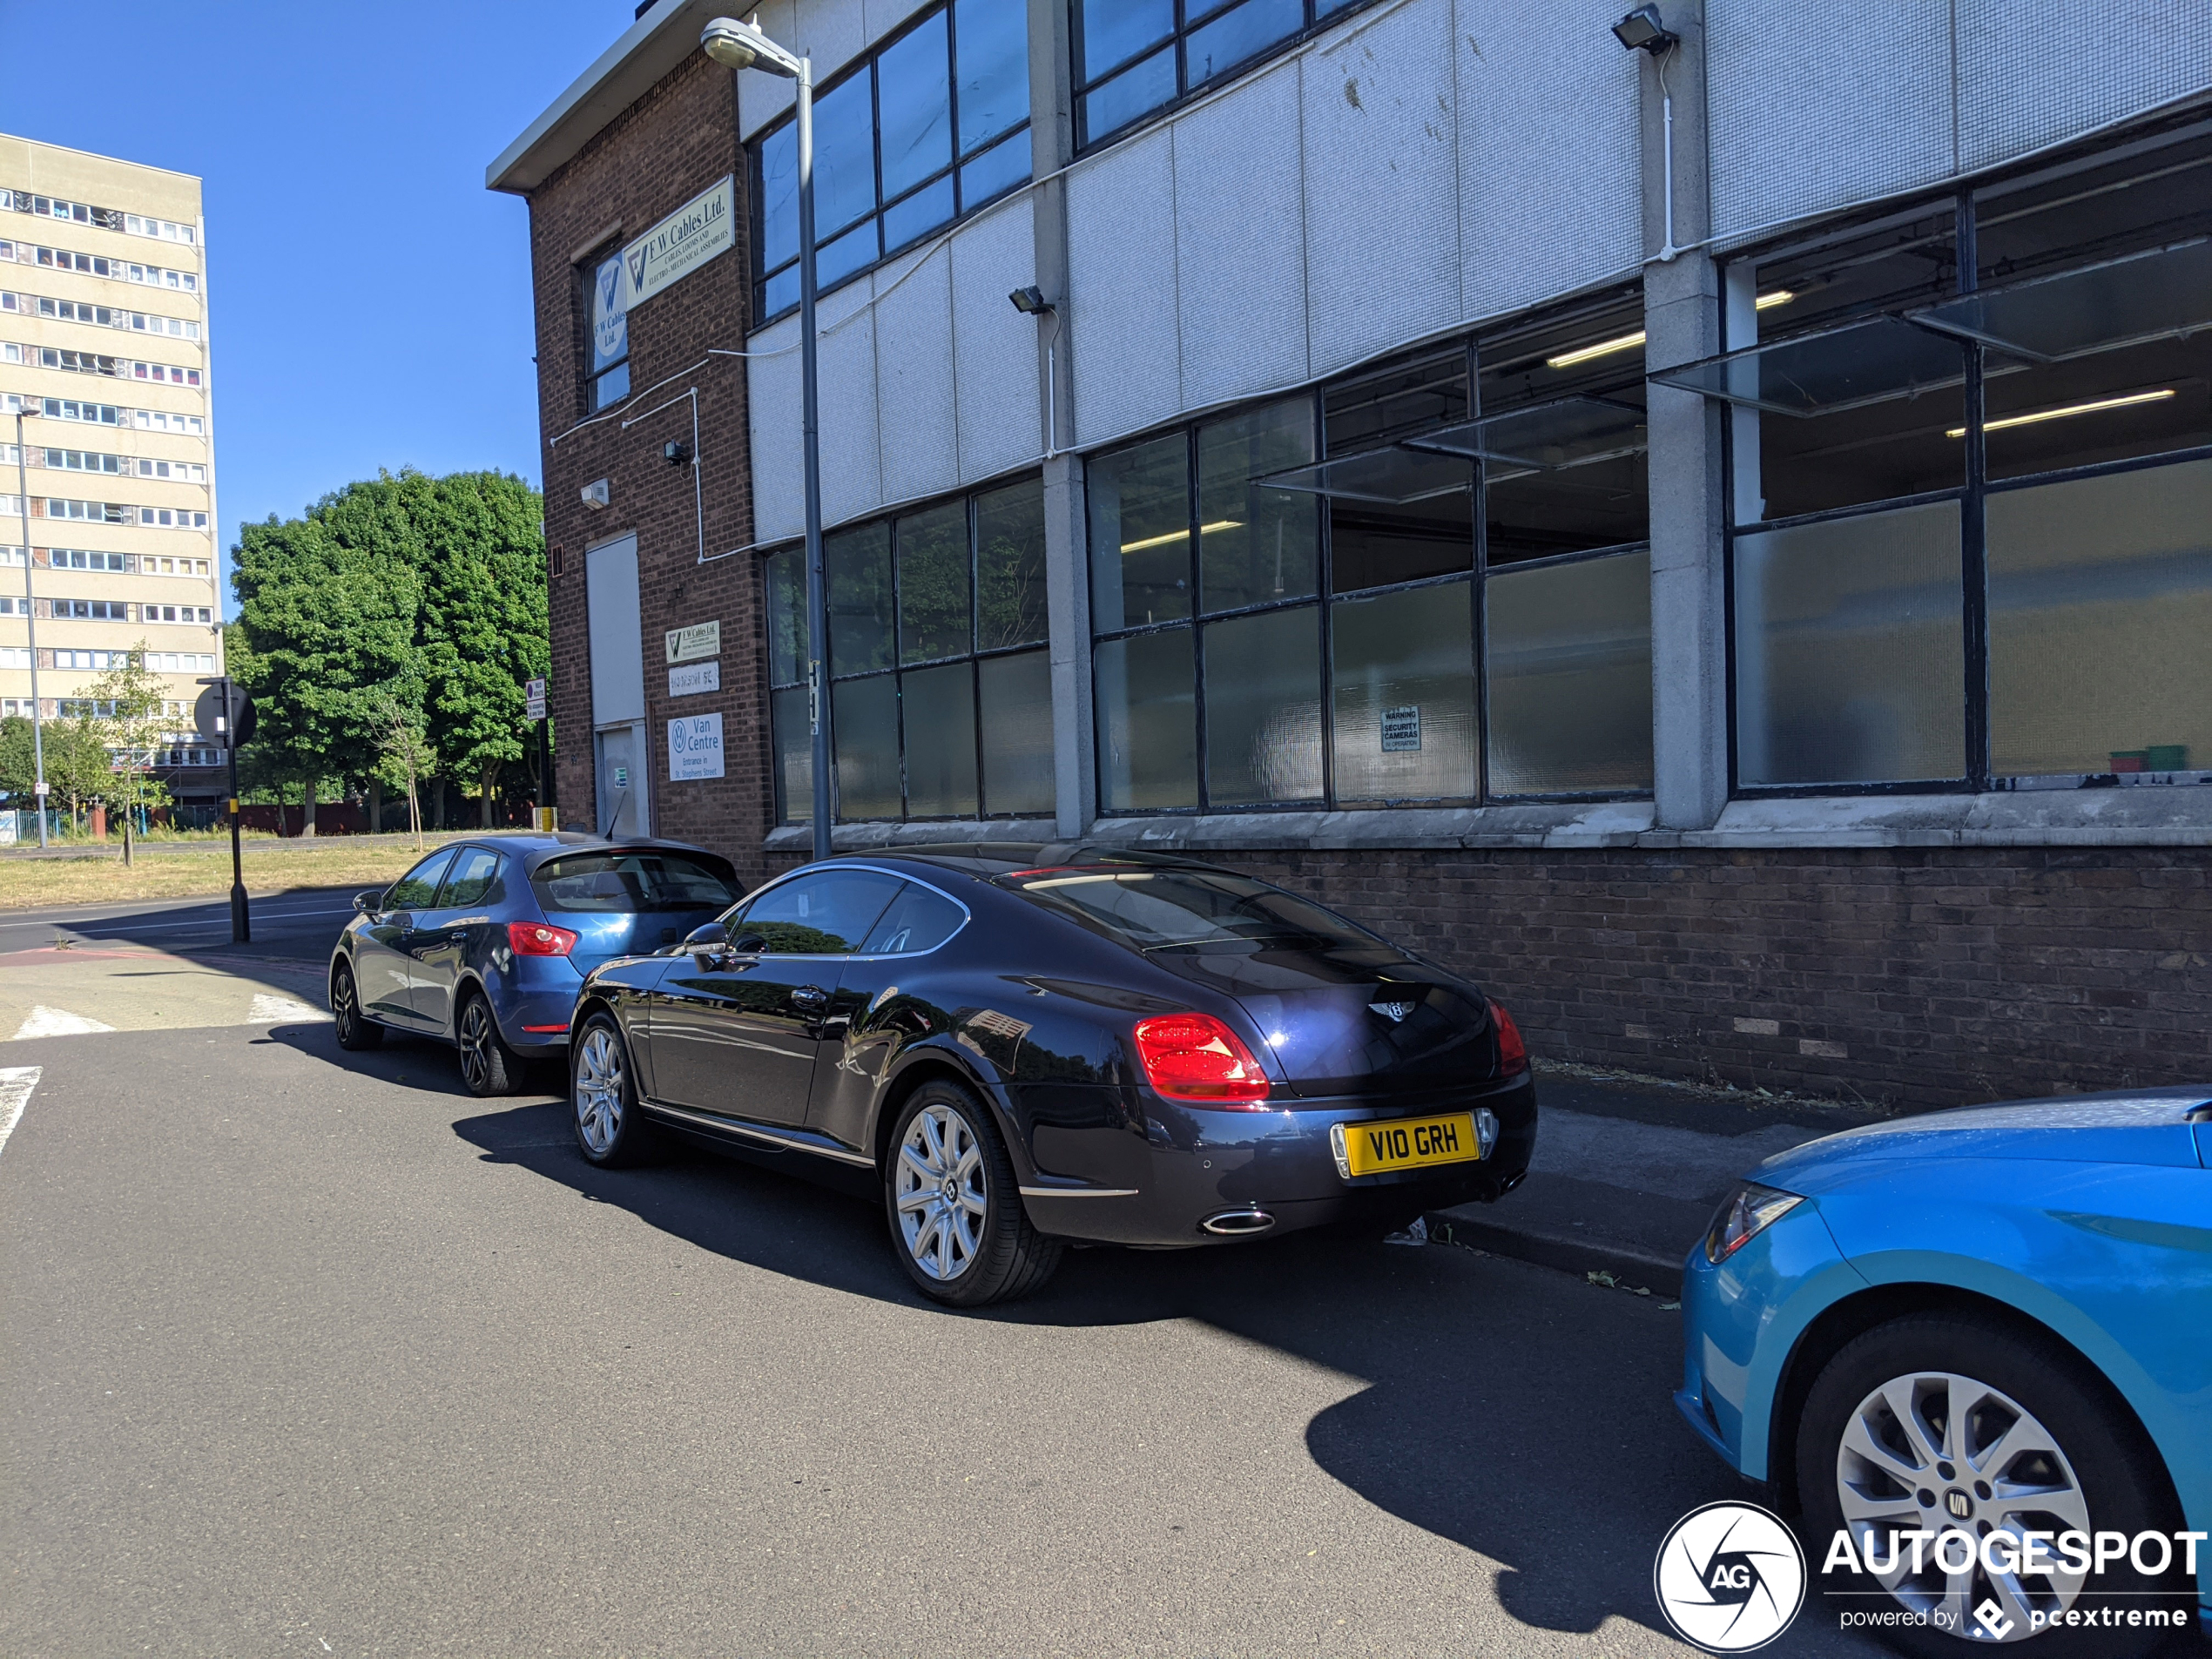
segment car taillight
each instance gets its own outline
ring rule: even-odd
[[[510,948],[518,955],[538,956],[567,956],[573,949],[581,936],[576,932],[543,923],[514,921],[507,924]]]
[[[1508,1076],[1528,1069],[1528,1059],[1525,1043],[1514,1021],[1503,1006],[1493,1001],[1490,1005],[1495,1025],[1499,1054],[1500,1076]]]
[[[1152,1088],[1164,1096],[1217,1105],[1251,1108],[1266,1100],[1271,1085],[1257,1061],[1235,1033],[1217,1018],[1195,1012],[1155,1017],[1136,1023],[1135,1035],[1139,1058]]]

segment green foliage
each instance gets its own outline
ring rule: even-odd
[[[86,714],[41,722],[44,771],[53,799],[76,816],[92,802],[109,800],[117,785],[102,721]]]
[[[382,779],[395,784],[433,772],[483,787],[525,754],[523,682],[548,672],[550,647],[540,494],[516,477],[485,472],[435,477],[407,470],[353,483],[320,501],[303,518],[246,527],[233,556],[243,651],[232,641],[232,671],[256,697],[260,729],[239,754],[255,781]],[[395,759],[395,730],[412,733]]]
[[[36,778],[31,720],[23,716],[10,716],[0,720],[0,789],[12,798],[22,798],[17,804],[30,806]]]
[[[149,646],[142,637],[136,649],[91,684],[84,695],[110,711],[97,718],[96,724],[112,759],[105,799],[124,810],[165,806],[169,799],[166,787],[153,772],[154,757],[173,722],[165,713],[169,689],[165,679],[145,666]]]

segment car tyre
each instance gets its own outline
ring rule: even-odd
[[[515,1092],[522,1063],[502,1040],[487,999],[481,991],[471,991],[464,996],[455,1027],[463,1084],[470,1095],[478,1098],[502,1096]]]
[[[1815,1379],[1799,1421],[1795,1455],[1809,1561],[1824,1560],[1850,1508],[1881,1538],[1883,1515],[1895,1504],[1900,1527],[1974,1534],[2019,1515],[2013,1527],[2174,1534],[2181,1521],[2166,1472],[2117,1395],[2070,1349],[2056,1340],[1971,1314],[1930,1313],[1900,1318],[1859,1336],[1839,1351]],[[1898,1649],[1928,1659],[1949,1659],[1991,1642],[1974,1628],[1974,1609],[1993,1600],[2013,1642],[2033,1629],[1979,1567],[1959,1578],[1848,1573],[1814,1574],[1820,1588],[1851,1591],[1855,1606],[1928,1607],[1939,1599],[1963,1629],[1900,1625],[1880,1632]],[[2121,1561],[2067,1595],[2065,1581],[2045,1577],[2042,1587],[2064,1606],[2182,1608],[2185,1629],[2194,1622],[2195,1588],[2178,1569],[2154,1577]],[[2165,1646],[2173,1630],[2057,1628],[2033,1634],[2040,1656],[2148,1655]],[[2002,1475],[2037,1494],[2006,1497]],[[1908,1426],[1891,1403],[1923,1414]],[[1896,1474],[1861,1447],[1888,1453]],[[1952,1431],[1954,1413],[1966,1421],[1963,1440]],[[2017,1450],[2003,1450],[2005,1436],[2016,1431]],[[1952,1495],[1971,1513],[1954,1520]],[[1975,1450],[1995,1454],[1986,1465],[1972,1457]],[[1965,1465],[1943,1453],[1968,1452]]]
[[[894,1126],[884,1176],[886,1211],[894,1253],[917,1289],[930,1298],[952,1306],[977,1307],[1023,1297],[1040,1288],[1057,1268],[1065,1246],[1034,1228],[1021,1201],[1015,1168],[987,1106],[973,1092],[947,1079],[927,1081],[904,1102]]]
[[[602,1010],[591,1014],[577,1034],[571,1052],[570,1068],[571,1117],[580,1151],[590,1163],[603,1168],[624,1167],[643,1162],[658,1149],[654,1129],[637,1108],[634,1078],[622,1032],[612,1015]]]
[[[349,1052],[365,1052],[379,1049],[384,1041],[385,1028],[366,1017],[361,1007],[357,986],[351,968],[341,962],[333,971],[329,1000],[340,1048]]]

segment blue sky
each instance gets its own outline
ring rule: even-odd
[[[0,0],[0,37],[10,71],[0,130],[201,176],[208,224],[210,331],[220,538],[226,557],[242,523],[293,515],[347,481],[410,464],[431,472],[493,467],[539,482],[524,206],[483,190],[484,166],[633,19],[628,0],[389,0],[368,7],[323,3],[150,4],[141,0]]]

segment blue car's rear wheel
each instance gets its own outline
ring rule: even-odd
[[[471,1095],[479,1098],[504,1096],[514,1092],[520,1064],[502,1041],[486,997],[480,992],[470,992],[464,1000],[455,1028],[464,1085]]]
[[[1957,1656],[1967,1642],[2004,1646],[2034,1637],[2036,1655],[2150,1653],[2172,1633],[2125,1623],[2130,1611],[2194,1611],[2194,1588],[2180,1572],[2179,1513],[2166,1472],[2124,1403],[2077,1355],[2055,1340],[1972,1313],[1932,1313],[1900,1318],[1848,1343],[1819,1374],[1806,1401],[1797,1440],[1797,1469],[1810,1560],[1835,1561],[1838,1534],[1848,1535],[1859,1571],[1818,1574],[1819,1589],[1855,1593],[1838,1608],[1886,1608],[1919,1622],[1882,1631],[1905,1652]],[[2163,1534],[2169,1560],[2146,1544],[2141,1569],[2126,1558],[2078,1573],[2055,1541],[2067,1533]],[[2120,1612],[2121,1627],[2067,1628],[2067,1617],[2101,1616],[2107,1608]],[[2044,1534],[2040,1554],[2023,1554],[2030,1534]]]

